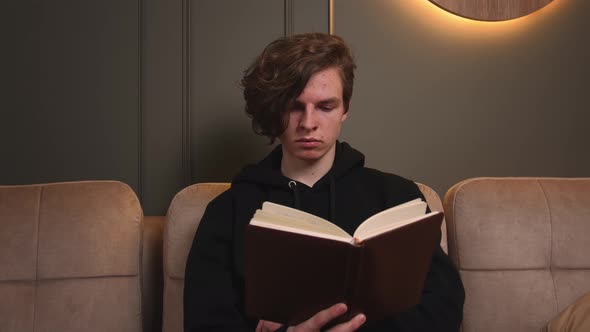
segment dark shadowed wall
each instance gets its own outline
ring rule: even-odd
[[[23,184],[73,180],[114,178],[126,182],[138,192],[140,191],[140,143],[141,125],[140,102],[140,16],[137,2],[112,0],[108,1],[87,1],[62,0],[58,1],[17,1],[4,4],[0,15],[2,39],[0,118],[0,184]]]

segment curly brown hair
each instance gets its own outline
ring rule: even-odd
[[[319,33],[307,33],[280,38],[270,43],[256,59],[254,63],[246,70],[240,83],[243,88],[243,94],[246,102],[245,111],[252,120],[252,126],[255,133],[269,137],[271,144],[283,133],[287,125],[284,121],[283,115],[289,107],[302,92],[312,75],[329,67],[337,67],[340,72],[343,89],[343,101],[346,112],[348,109],[353,90],[355,63],[350,50],[342,38],[334,35]]]

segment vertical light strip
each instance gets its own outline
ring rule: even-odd
[[[333,0],[329,0],[329,33],[330,35],[334,34],[334,7]]]

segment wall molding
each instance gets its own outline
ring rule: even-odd
[[[144,125],[143,108],[143,64],[143,41],[144,35],[143,22],[144,24],[143,15],[143,0],[137,0],[138,30],[138,46],[137,50],[138,54],[137,68],[138,76],[137,75],[138,93],[137,132],[137,158],[138,162],[137,169],[137,193],[140,203],[143,202],[144,193],[143,178],[143,173],[144,155],[143,151],[144,147],[143,140],[143,129]]]
[[[330,35],[334,34],[334,5],[333,0],[329,0],[328,7],[329,5],[329,13],[328,20],[329,30],[328,30]]]
[[[285,37],[290,36],[294,34],[294,0],[284,0],[284,35]]]
[[[190,0],[182,0],[182,17],[183,21],[182,26],[183,33],[182,40],[182,85],[182,167],[183,181],[185,186],[189,185],[192,181],[191,166],[192,168],[191,151],[191,103],[190,80],[191,62],[190,64],[191,54],[191,22],[192,17],[191,13]]]

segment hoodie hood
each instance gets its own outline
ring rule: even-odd
[[[282,157],[282,148],[279,144],[268,156],[257,164],[247,166],[233,179],[232,184],[245,183],[256,184],[266,186],[273,186],[285,187],[291,180],[282,174],[280,170]],[[334,163],[330,171],[317,182],[314,187],[319,187],[324,185],[332,179],[336,180],[356,168],[363,167],[365,158],[362,153],[354,149],[348,144],[344,142],[336,142],[336,153]]]
[[[337,142],[334,164],[330,170],[310,188],[283,175],[280,170],[282,157],[282,149],[280,145],[275,148],[267,157],[257,164],[245,167],[242,172],[233,180],[232,185],[241,184],[253,184],[264,189],[270,199],[272,193],[289,192],[292,207],[311,213],[310,208],[310,204],[317,207],[318,202],[310,203],[309,199],[303,198],[310,192],[325,192],[327,199],[324,204],[329,212],[324,216],[335,223],[336,215],[336,184],[338,179],[353,171],[364,167],[364,155],[351,147],[346,143]]]

